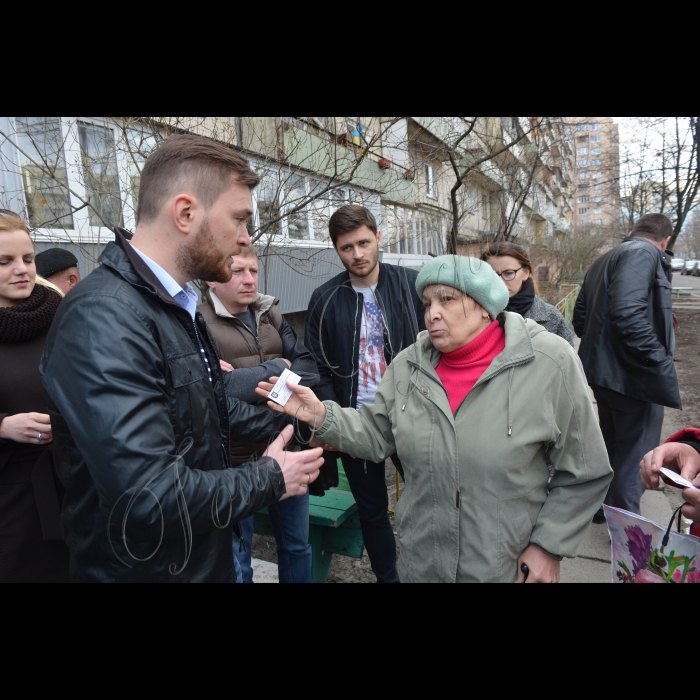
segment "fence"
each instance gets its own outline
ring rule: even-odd
[[[581,289],[580,285],[562,285],[560,288],[560,296],[568,290],[570,290],[567,296],[562,299],[557,306],[559,310],[566,319],[567,324],[571,325],[573,321],[574,311]]]

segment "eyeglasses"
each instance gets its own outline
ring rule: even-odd
[[[497,273],[499,277],[501,277],[505,281],[509,282],[514,280],[518,272],[524,269],[524,267],[522,267],[517,270],[507,270],[502,273]]]

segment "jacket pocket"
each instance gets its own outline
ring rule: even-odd
[[[206,386],[202,383],[209,381],[201,358],[196,352],[185,355],[168,358],[168,363],[173,394],[171,402],[171,420],[178,439],[190,437],[196,442],[204,439],[207,433],[207,416],[208,412]],[[186,430],[184,435],[177,435],[178,428]]]
[[[517,568],[518,560],[527,549],[533,532],[546,498],[546,493],[540,487],[527,496],[498,502],[498,553],[499,579],[501,583],[514,583],[517,578]]]

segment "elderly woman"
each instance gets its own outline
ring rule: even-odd
[[[502,279],[508,289],[510,299],[506,311],[518,314],[542,326],[548,331],[559,336],[574,346],[574,335],[566,320],[556,307],[548,304],[539,297],[539,291],[533,275],[533,268],[529,254],[524,247],[511,243],[501,243],[490,246],[482,256],[482,260],[488,263]]]
[[[398,452],[406,473],[406,490],[395,515],[401,543],[400,575],[403,582],[447,582],[558,583],[560,578],[560,561],[573,556],[606,495],[612,473],[580,363],[570,345],[519,315],[504,312],[509,293],[491,267],[476,259],[448,256],[428,262],[417,280],[417,290],[425,303],[427,331],[392,363],[378,391],[375,406],[366,406],[359,412],[318,401],[311,390],[293,385],[294,394],[284,409],[270,402],[269,406],[311,424],[319,441],[369,462],[379,462]],[[266,397],[272,386],[264,383],[257,391]]]
[[[34,247],[25,223],[10,213],[0,216],[0,364],[2,375],[0,383],[0,583],[53,583],[69,581],[69,557],[60,526],[59,488],[51,458],[52,429],[48,413],[48,400],[41,382],[39,367],[49,329],[62,297],[37,277],[34,259]]]

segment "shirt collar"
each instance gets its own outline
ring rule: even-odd
[[[194,321],[196,317],[196,313],[199,299],[192,286],[188,283],[183,287],[163,268],[139,250],[132,245],[132,249],[136,252],[153,273],[164,288],[179,305],[189,313]]]

